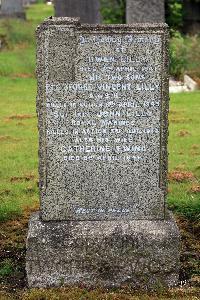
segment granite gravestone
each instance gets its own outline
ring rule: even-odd
[[[147,22],[151,23],[158,22],[164,22],[165,20],[165,1],[163,0],[126,0],[126,23],[143,23]]]
[[[111,287],[129,284],[135,287],[154,288],[159,285],[172,286],[177,283],[179,264],[179,234],[175,223],[170,213],[165,208],[167,165],[168,64],[167,46],[168,32],[167,25],[161,24],[121,25],[84,25],[79,23],[77,19],[63,18],[49,18],[37,30],[38,45],[37,56],[37,66],[38,86],[37,109],[39,121],[40,188],[41,212],[33,215],[30,221],[27,242],[27,274],[30,287],[57,286],[61,283]]]
[[[24,20],[25,16],[25,15],[23,7],[23,0],[1,0],[1,6],[0,17],[8,17],[23,18]]]
[[[55,16],[58,17],[80,17],[80,21],[83,23],[92,23],[90,24],[100,23],[100,4],[99,0],[80,0],[82,1],[76,0],[64,0],[66,1],[60,0],[56,0],[54,1],[55,9]]]

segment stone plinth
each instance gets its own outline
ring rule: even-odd
[[[38,213],[35,213],[30,220],[27,242],[27,255],[26,268],[28,276],[28,283],[30,287],[41,287],[67,285],[85,285],[88,287],[111,287],[130,286],[138,288],[151,289],[155,289],[162,286],[169,287],[176,285],[178,281],[179,263],[179,234],[175,222],[171,216],[164,221],[150,221],[146,220],[122,221],[77,221],[45,222],[41,221]]]
[[[145,22],[152,23],[160,23],[165,21],[165,1],[163,0],[126,0],[126,22],[127,24],[136,23],[147,23]]]

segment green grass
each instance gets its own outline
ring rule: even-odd
[[[42,4],[38,4],[36,5],[31,5],[26,13],[27,19],[26,21],[23,20],[5,19],[0,20],[0,34],[5,35],[8,46],[7,49],[3,49],[0,54],[0,76],[14,76],[21,77],[19,76],[35,77],[35,49],[36,45],[35,40],[35,30],[38,24],[42,22],[45,18],[54,15],[53,6],[50,6]]]
[[[29,20],[38,24],[44,20],[46,18],[52,16],[54,16],[54,10],[53,6],[45,5],[41,3],[40,3],[36,5],[32,5],[27,11],[26,15],[28,20]],[[41,0],[40,2],[42,2]]]
[[[24,207],[34,205],[38,203],[38,190],[37,186],[38,176],[38,160],[37,156],[38,146],[37,123],[35,108],[36,89],[35,68],[35,39],[34,34],[36,26],[46,17],[53,15],[53,7],[41,4],[33,5],[27,11],[27,21],[11,20],[0,20],[0,34],[5,34],[9,47],[0,52],[0,83],[1,87],[0,102],[0,162],[1,166],[0,173],[0,221],[13,218],[22,213]],[[200,193],[191,192],[191,188],[199,185],[200,171],[200,148],[199,141],[200,123],[199,119],[200,113],[200,91],[195,93],[173,94],[170,102],[169,171],[192,172],[194,177],[191,181],[187,180],[182,182],[170,181],[168,199],[169,207],[179,214],[182,214],[188,218],[195,219],[199,218],[200,210]]]
[[[199,35],[187,36],[183,36],[178,32],[174,32],[173,36],[170,41],[170,74],[178,78],[183,78],[183,75],[186,73],[196,78],[200,78],[200,37]]]
[[[32,47],[32,48],[24,46],[25,47],[20,46],[22,47],[18,47],[11,51],[3,51],[0,55],[0,76],[25,77],[35,77],[35,53],[34,55],[35,48]]]
[[[170,181],[169,186],[168,202],[170,207],[176,210],[178,213],[183,214],[189,218],[200,218],[200,193],[191,192],[191,187],[200,185],[200,142],[199,138],[200,126],[200,107],[199,103],[200,99],[200,92],[172,94],[170,103],[169,126],[169,172],[175,170],[182,172],[192,172],[194,176],[193,180],[188,180],[181,182],[176,182]]]
[[[1,145],[0,156],[0,162],[1,166],[0,173],[0,195],[1,199],[0,208],[0,220],[2,220],[13,217],[17,214],[21,213],[23,207],[30,205],[36,202],[38,198],[37,183],[37,167],[38,163],[37,158],[38,138],[37,134],[35,106],[36,86],[35,80],[30,78],[22,79],[21,78],[13,79],[6,77],[0,77],[0,84],[3,88],[0,98],[0,141]]]
[[[37,122],[35,108],[36,89],[35,70],[35,43],[35,30],[38,24],[42,22],[45,18],[54,15],[53,6],[48,6],[39,2],[39,4],[30,6],[26,13],[27,20],[4,19],[0,20],[0,34],[5,36],[8,47],[0,52],[0,84],[1,88],[0,103],[0,162],[1,166],[0,173],[0,221],[14,218],[18,215],[22,214],[24,207],[34,205],[38,203],[38,190],[37,186],[38,178],[38,160],[37,155],[38,147]]]
[[[5,259],[4,261],[0,263],[0,278],[3,277],[10,275],[13,271],[13,267],[12,262],[10,259]]]

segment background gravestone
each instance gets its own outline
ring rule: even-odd
[[[23,6],[28,6],[32,4],[35,4],[36,2],[36,0],[23,0]]]
[[[199,34],[200,30],[200,5],[199,1],[195,1],[185,0],[183,2],[183,29],[184,33],[197,34]]]
[[[133,23],[155,23],[164,22],[165,20],[165,1],[163,0],[126,0],[126,23],[130,24]]]
[[[54,1],[55,7],[55,16],[58,17],[80,17],[80,21],[83,23],[92,23],[90,24],[100,23],[100,4],[99,0],[80,0],[82,1],[76,0],[64,0],[66,1],[60,0],[56,0]]]
[[[23,0],[23,6],[25,7],[30,5],[30,0]]]
[[[0,17],[12,17],[21,18],[25,18],[25,15],[23,7],[23,0],[1,0],[1,6]]]
[[[38,85],[37,109],[39,122],[40,190],[41,212],[33,215],[30,221],[27,242],[27,274],[30,287],[59,286],[61,282],[68,285],[81,284],[92,286],[116,287],[128,284],[135,287],[154,288],[161,285],[168,286],[177,285],[179,265],[179,233],[171,214],[167,211],[165,205],[167,173],[168,101],[168,25],[160,24],[121,25],[81,25],[77,19],[63,18],[49,18],[38,29],[37,69]]]

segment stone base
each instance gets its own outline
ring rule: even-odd
[[[144,220],[122,221],[59,221],[44,222],[40,220],[38,212],[31,216],[27,241],[26,269],[28,278],[29,287],[45,287],[65,285],[83,285],[89,287],[120,287],[128,285],[135,288],[150,289],[155,289],[161,286],[169,287],[174,286],[178,283],[179,263],[179,247],[180,241],[179,232],[175,222],[171,214],[167,220],[154,221]]]

